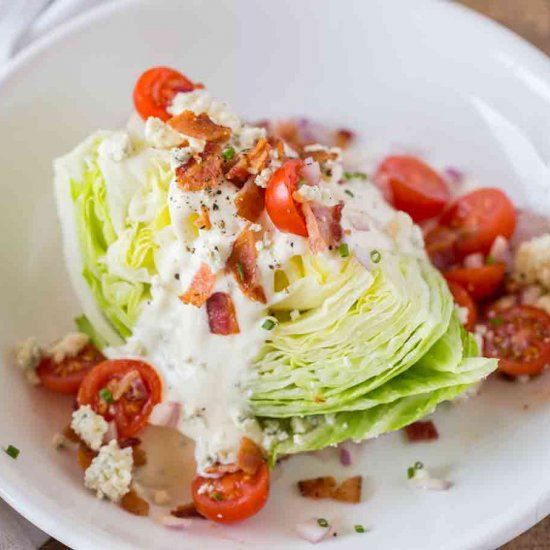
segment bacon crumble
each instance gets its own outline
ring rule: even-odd
[[[340,223],[343,204],[339,204],[331,207],[320,206],[310,202],[306,202],[302,204],[302,209],[306,222],[309,245],[312,252],[316,253],[325,251],[329,247],[334,247],[342,240],[343,232]]]
[[[242,188],[237,194],[234,200],[235,205],[237,209],[237,214],[241,217],[255,223],[263,211],[265,206],[265,190],[256,185],[254,176],[251,176],[246,182]]]
[[[210,142],[223,143],[229,140],[232,132],[230,128],[214,123],[206,113],[201,113],[197,115],[188,109],[180,114],[173,117],[167,123],[173,128],[186,136],[198,139],[202,139]]]
[[[179,298],[183,303],[201,308],[206,302],[212,293],[215,283],[215,276],[208,265],[206,263],[202,263],[199,269],[193,278],[188,290],[182,295]]]
[[[221,335],[229,335],[239,333],[240,331],[232,298],[229,294],[221,292],[216,292],[209,297],[206,303],[208,320],[211,333]]]
[[[221,149],[219,145],[209,142],[200,154],[191,158],[185,163],[177,167],[175,170],[176,179],[179,186],[183,191],[199,191],[207,187],[215,187],[223,180]]]
[[[270,154],[271,147],[265,138],[260,138],[256,143],[254,147],[238,154],[236,158],[226,165],[225,170],[225,178],[239,186],[243,186],[250,176],[259,174],[268,164],[270,160],[269,152]]]

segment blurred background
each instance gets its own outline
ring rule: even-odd
[[[41,36],[75,16],[95,6],[117,0],[0,0],[0,66],[16,53]],[[550,56],[550,0],[455,0],[460,3],[481,13],[508,27]],[[32,527],[0,501],[0,550],[25,550],[39,547],[51,550],[66,548]],[[550,550],[550,518],[547,518],[529,531],[505,546],[502,550]]]

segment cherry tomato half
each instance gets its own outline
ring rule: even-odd
[[[192,493],[195,506],[202,515],[213,521],[227,523],[242,521],[258,513],[265,504],[269,493],[269,473],[267,465],[264,463],[253,476],[248,475],[241,471],[226,474],[219,478],[207,478],[196,476],[192,484]]]
[[[385,159],[378,168],[375,179],[380,186],[388,192],[392,204],[398,209],[406,212],[417,222],[437,216],[441,213],[450,197],[449,189],[443,178],[429,166],[418,158],[407,156],[390,156]]]
[[[424,238],[426,250],[432,262],[438,269],[442,271],[451,267],[457,263],[457,259],[454,246],[458,238],[456,230],[440,225],[436,225],[425,234]]]
[[[140,116],[145,120],[152,115],[166,121],[172,116],[166,110],[171,103],[175,95],[180,92],[189,92],[196,88],[195,84],[182,74],[175,70],[165,67],[154,67],[144,72],[139,78],[136,83],[133,94],[133,98],[135,107]]]
[[[485,265],[475,268],[456,268],[448,270],[443,273],[448,282],[451,281],[459,284],[467,290],[475,300],[482,300],[491,297],[497,292],[503,283],[506,269],[504,264],[496,263],[498,264]]]
[[[104,361],[92,369],[83,380],[77,397],[79,405],[90,405],[94,411],[103,416],[108,421],[114,420],[120,438],[133,437],[145,426],[154,406],[160,402],[162,397],[162,382],[155,370],[147,363],[137,360],[121,360]]]
[[[511,376],[532,375],[539,374],[550,362],[550,316],[540,309],[524,305],[517,305],[506,309],[491,312],[487,325],[487,331],[484,337],[484,355],[499,359],[499,370]]]
[[[474,301],[466,289],[461,285],[452,281],[448,281],[448,285],[456,304],[461,307],[466,308],[468,312],[467,320],[464,326],[468,331],[472,332],[475,328],[477,320],[477,307]]]
[[[505,193],[495,188],[482,188],[469,193],[457,199],[443,214],[440,220],[441,224],[458,232],[454,248],[460,258],[472,253],[480,252],[487,255],[495,239],[499,235],[509,240],[515,230],[517,219],[515,208]]]
[[[36,370],[37,374],[40,379],[43,386],[49,389],[60,393],[69,394],[76,394],[84,378],[89,371],[99,363],[105,360],[104,356],[96,347],[91,344],[87,344],[75,357],[67,357],[57,364],[50,356],[45,356],[40,362]]]
[[[285,232],[307,237],[308,235],[305,219],[300,204],[294,200],[293,195],[301,178],[300,174],[304,164],[301,159],[293,159],[287,161],[272,175],[267,188],[265,196],[265,201],[266,209],[272,221],[279,230]]]

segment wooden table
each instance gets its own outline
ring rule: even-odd
[[[463,4],[480,12],[494,19],[507,26],[530,41],[550,56],[550,0],[458,0]],[[501,550],[550,550],[550,516],[530,530],[513,541],[505,545]],[[59,550],[66,547],[52,540],[43,546],[44,550]]]

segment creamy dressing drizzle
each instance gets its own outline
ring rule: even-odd
[[[195,455],[200,473],[213,463],[234,463],[243,433],[260,443],[262,436],[258,423],[249,415],[247,387],[253,372],[251,366],[269,335],[261,326],[270,306],[284,299],[288,292],[274,292],[274,273],[294,256],[308,253],[307,239],[277,231],[264,212],[256,229],[263,230],[263,238],[259,238],[257,263],[268,304],[264,305],[250,300],[242,293],[233,277],[223,271],[223,267],[236,237],[249,222],[237,216],[233,200],[238,190],[228,181],[213,189],[196,192],[183,192],[174,180],[169,189],[169,205],[172,224],[157,235],[158,248],[155,259],[159,274],[152,278],[151,299],[145,306],[131,336],[124,346],[107,350],[108,357],[141,357],[150,362],[164,378],[164,400],[179,402],[183,408],[177,430],[195,441]],[[332,178],[325,178],[321,185],[327,186],[335,200],[345,202],[341,224],[345,232],[344,240],[366,266],[371,249],[401,251],[424,255],[420,231],[406,214],[398,213],[384,201],[379,191],[370,183],[358,180],[340,184],[342,169],[335,164]],[[234,303],[240,329],[240,334],[224,336],[210,334],[206,310],[182,303],[178,297],[185,292],[202,262],[208,263],[217,275],[215,291],[230,293]],[[204,92],[177,95],[172,113],[188,109],[198,112],[208,112],[214,121],[228,125],[236,132],[233,142],[242,146],[242,132],[246,138],[262,135],[263,130],[243,126],[225,105],[214,101]],[[208,208],[212,226],[210,230],[198,230],[191,222],[203,205]],[[105,162],[102,168],[108,181],[125,181],[112,170],[120,169]],[[107,193],[125,193],[130,197],[136,183],[129,179],[127,188],[117,189],[107,183]],[[132,177],[139,178],[140,159],[136,157],[129,169]],[[338,250],[326,253],[334,262],[339,260]],[[136,156],[152,154],[146,150]]]

